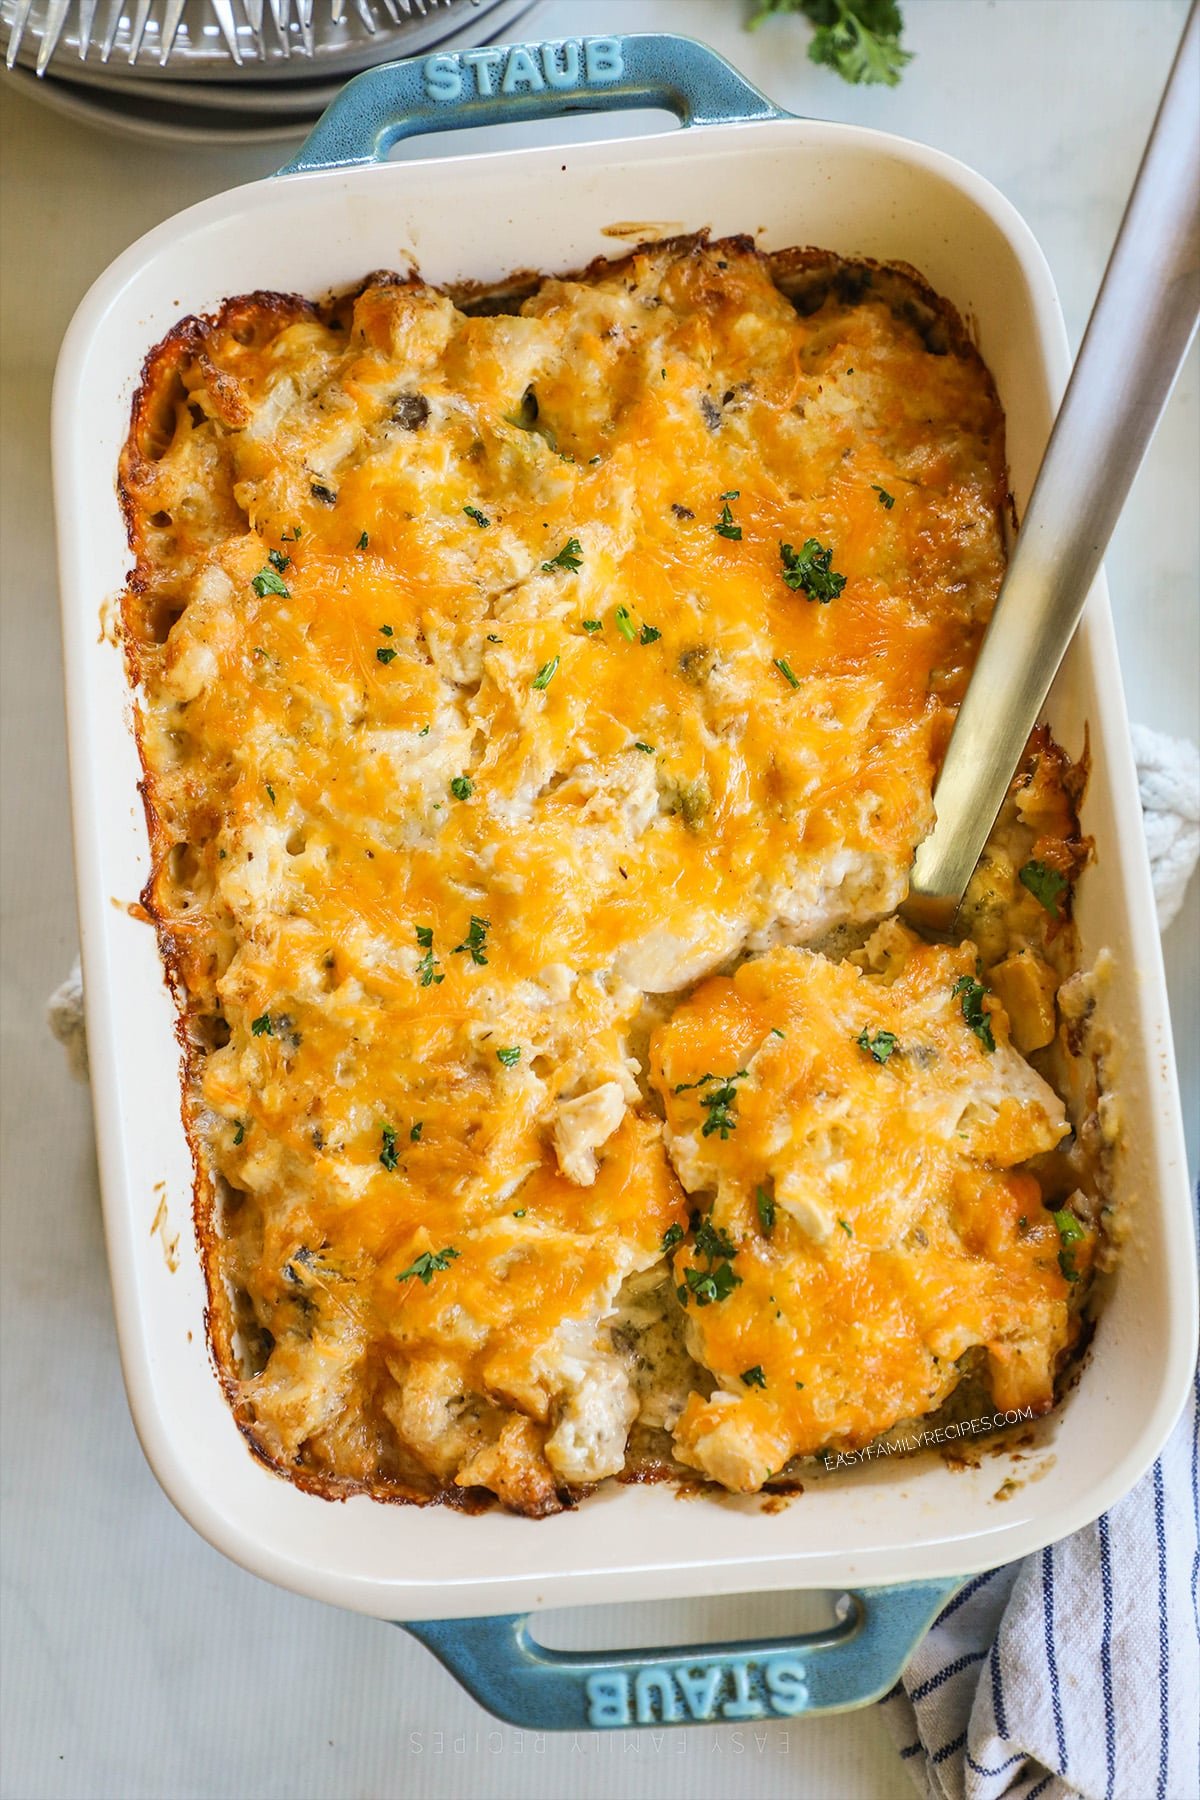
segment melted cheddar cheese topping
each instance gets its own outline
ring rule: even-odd
[[[675,1260],[692,1354],[719,1382],[710,1400],[693,1393],[676,1430],[677,1454],[731,1488],[752,1492],[792,1458],[834,1443],[854,1448],[940,1405],[957,1383],[959,1358],[985,1346],[995,1405],[1042,1412],[1052,1403],[1055,1360],[1069,1338],[1068,1284],[1059,1266],[1059,1231],[1042,1206],[1038,1181],[1015,1166],[1053,1149],[1069,1128],[1060,1099],[1009,1045],[1005,1013],[989,999],[978,1032],[966,1021],[963,995],[975,978],[975,946],[933,947],[888,921],[856,957],[837,963],[803,949],[777,949],[701,986],[655,1036],[653,1070],[667,1107],[667,1150],[687,1189],[710,1197],[707,1223]],[[714,1274],[725,1294],[709,1299],[704,1283]]]
[[[941,1399],[963,1346],[985,1342],[1002,1384],[1019,1363],[1040,1394],[1062,1323],[1033,1238],[1014,1244],[1011,1218],[1032,1178],[1006,1172],[1052,1137],[1057,1113],[1005,1045],[981,1085],[978,1047],[955,1025],[947,978],[975,954],[914,953],[893,988],[791,948],[890,914],[931,813],[931,781],[1003,570],[1004,441],[994,392],[973,352],[930,340],[917,315],[859,276],[798,309],[747,244],[663,246],[577,280],[547,280],[514,312],[472,313],[417,281],[378,280],[332,308],[258,295],[180,328],[150,360],[121,474],[138,565],[124,606],[156,863],[148,896],[183,997],[218,1357],[242,1424],[261,1453],[299,1478],[411,1495],[484,1486],[527,1513],[553,1510],[565,1491],[620,1471],[639,1401],[608,1330],[623,1282],[654,1267],[688,1218],[683,1186],[717,1184],[719,1215],[743,1232],[751,1187],[770,1165],[782,1226],[747,1258],[735,1298],[688,1316],[691,1350],[720,1389],[682,1414],[680,1455],[739,1488],[818,1439],[855,1438]],[[696,1109],[671,1082],[750,1057],[736,1135],[687,1148]],[[749,1462],[704,1450],[738,1359],[768,1371],[765,1394],[732,1393],[757,1445]],[[968,1155],[938,1137],[923,1202],[921,1128],[974,1091],[1008,1095],[971,1116]],[[852,1044],[857,1017],[911,1037],[915,1005],[932,1064],[908,1051],[880,1068]],[[883,1183],[866,1120],[905,1094],[904,1175]],[[668,1126],[647,1080],[646,1035],[696,983],[742,958],[739,974],[701,988],[659,1035]],[[834,1128],[820,1067],[859,1120]],[[934,1246],[920,1276],[903,1248],[920,1228]],[[836,1195],[838,1157],[873,1171]],[[825,1230],[835,1204],[856,1235]]]

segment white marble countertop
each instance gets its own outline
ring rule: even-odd
[[[90,281],[143,230],[199,198],[271,171],[285,152],[153,149],[89,132],[10,94],[3,114],[3,708],[3,1403],[3,1794],[10,1800],[200,1800],[390,1796],[549,1800],[576,1797],[893,1797],[912,1791],[875,1712],[737,1734],[730,1728],[535,1740],[489,1721],[422,1650],[395,1629],[271,1589],[223,1560],[174,1515],[139,1453],[122,1396],[100,1226],[88,1099],[43,1028],[43,1001],[70,964],[75,944],[49,489],[47,400],[58,341]],[[807,28],[785,20],[744,35],[745,0],[549,0],[526,26],[525,36],[669,27],[708,39],[790,109],[871,124],[939,145],[989,175],[1027,217],[1049,256],[1076,342],[1093,297],[1186,11],[1185,0],[903,0],[915,60],[898,90],[852,90],[806,61]],[[1197,590],[1197,365],[1193,354],[1107,558],[1132,716],[1170,732],[1200,736],[1200,609]],[[1196,1156],[1200,883],[1165,940],[1194,1169]],[[706,1614],[719,1627],[780,1630],[784,1600],[777,1596]],[[639,1641],[703,1624],[642,1608]],[[577,120],[559,128],[582,138],[603,130]]]

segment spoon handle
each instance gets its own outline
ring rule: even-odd
[[[915,854],[907,911],[937,929],[948,929],[1079,618],[1090,586],[1186,352],[1200,307],[1200,6],[1194,2],[1086,332],[934,790],[936,825]]]

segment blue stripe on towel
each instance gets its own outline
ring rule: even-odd
[[[1016,1764],[1025,1760],[1024,1753],[1017,1753],[1007,1759],[1001,1764],[993,1769],[976,1762],[968,1750],[965,1759],[973,1771],[982,1776],[990,1778],[998,1777]]]
[[[1054,1579],[1053,1546],[1047,1546],[1042,1555],[1044,1629],[1046,1658],[1050,1682],[1050,1690],[1058,1756],[1058,1772],[1063,1773],[1066,1765],[1066,1745],[1057,1666],[1054,1645]]]
[[[1026,1800],[1038,1800],[1038,1796],[1042,1794],[1052,1779],[1052,1775],[1048,1773],[1035,1787],[1030,1790],[1026,1797]]]
[[[939,1672],[922,1683],[910,1693],[909,1698],[914,1704],[924,1698],[954,1676],[973,1665],[986,1660],[987,1652],[969,1652],[942,1668]]]
[[[1003,1698],[1002,1680],[997,1649],[994,1645],[991,1654],[991,1682],[994,1719],[998,1733],[1003,1739],[1009,1736]]]
[[[1115,1783],[1115,1723],[1112,1681],[1112,1644],[1113,1604],[1110,1539],[1108,1517],[1103,1513],[1097,1521],[1099,1546],[1102,1604],[1101,1672],[1105,1719],[1106,1779],[1105,1800],[1113,1800]]]
[[[906,1760],[920,1753],[923,1749],[923,1745],[920,1740],[899,1750],[899,1755],[902,1760]]]
[[[940,1625],[977,1592],[1002,1572],[1002,1568],[998,1567],[985,1572],[973,1578],[946,1606],[935,1621],[935,1625]]]
[[[967,1733],[963,1732],[956,1738],[941,1747],[930,1759],[933,1765],[940,1765],[945,1759],[954,1754],[965,1745],[967,1738]]]
[[[1169,1755],[1169,1677],[1168,1644],[1167,1568],[1164,1516],[1164,1495],[1161,1458],[1154,1464],[1153,1477],[1155,1524],[1158,1555],[1159,1597],[1159,1676],[1161,1744],[1157,1793],[1159,1800],[1166,1796]]]

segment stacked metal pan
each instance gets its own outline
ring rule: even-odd
[[[11,82],[58,110],[144,140],[225,143],[279,142],[302,135],[349,77],[368,66],[412,54],[502,40],[537,0],[179,0],[0,0],[0,39]]]

